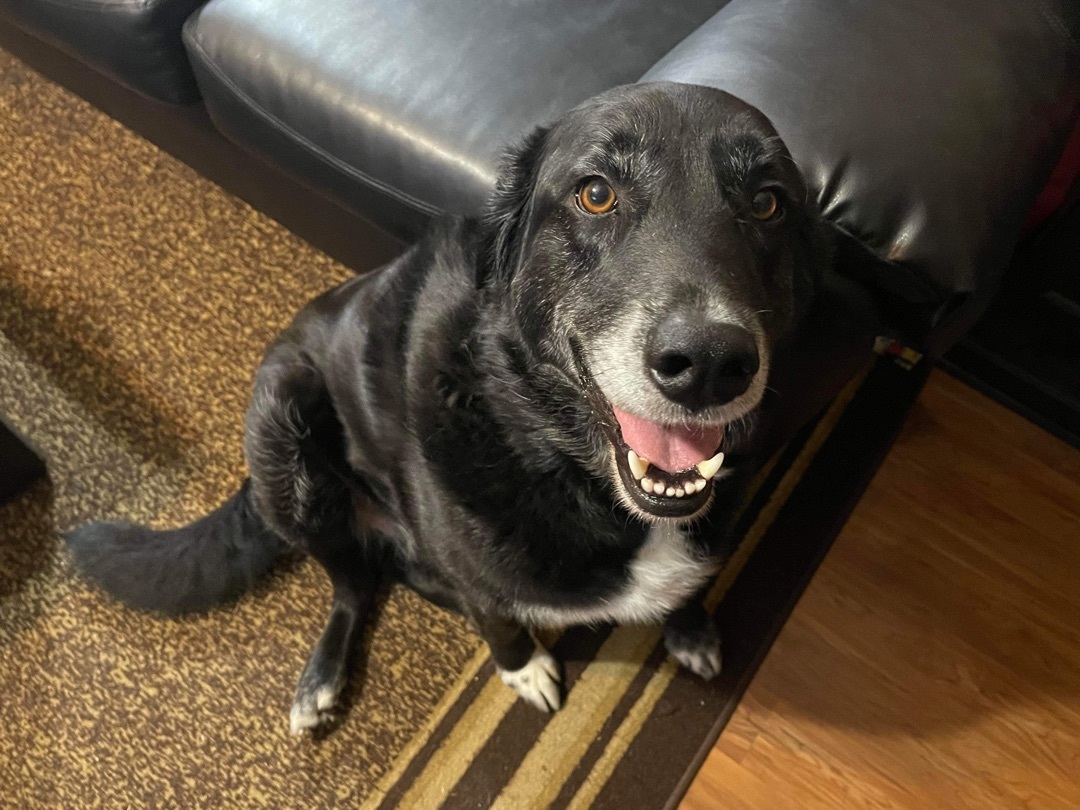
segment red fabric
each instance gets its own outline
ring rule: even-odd
[[[1080,122],[1078,122],[1048,182],[1032,207],[1024,224],[1024,233],[1028,233],[1041,224],[1062,205],[1069,191],[1080,176]]]

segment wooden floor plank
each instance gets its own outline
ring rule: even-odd
[[[942,373],[934,374],[897,442],[790,619],[682,804],[683,810],[726,808],[1080,808],[1080,452]]]

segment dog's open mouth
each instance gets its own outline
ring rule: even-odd
[[[720,450],[726,432],[723,424],[687,426],[664,425],[629,413],[613,405],[603,393],[588,371],[580,345],[572,340],[572,347],[581,386],[613,450],[614,459],[623,487],[636,506],[649,515],[668,518],[689,518],[700,513],[712,497],[713,483],[724,462],[724,453]]]
[[[648,513],[663,517],[680,517],[695,514],[706,504],[711,494],[713,480],[723,466],[724,454],[720,449],[724,435],[724,426],[718,425],[685,427],[661,425],[612,407],[612,412],[617,428],[609,438],[615,448],[616,462],[626,490],[638,506]]]

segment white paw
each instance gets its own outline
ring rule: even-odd
[[[712,631],[688,637],[665,633],[665,645],[670,655],[684,667],[705,680],[710,680],[720,673],[722,668],[721,640],[718,632]]]
[[[324,717],[313,702],[296,700],[293,704],[290,711],[290,734],[295,735],[300,735],[319,726],[324,721]]]
[[[545,712],[557,711],[561,705],[561,677],[559,665],[552,655],[538,645],[528,663],[520,669],[511,671],[498,668],[502,681],[517,692],[519,696],[535,707]]]
[[[684,667],[705,680],[710,680],[722,671],[722,658],[719,646],[715,648],[710,650],[669,650],[672,656]]]
[[[333,716],[332,711],[337,705],[341,690],[341,686],[337,684],[319,686],[314,692],[299,688],[290,711],[290,734],[299,735],[316,728],[332,720]]]

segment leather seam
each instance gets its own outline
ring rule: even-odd
[[[248,109],[298,145],[308,150],[317,158],[346,175],[413,207],[422,213],[435,215],[443,213],[442,209],[397,189],[336,157],[282,121],[259,104],[243,90],[210,58],[205,50],[193,35],[185,38],[188,48],[196,52],[202,64]]]

